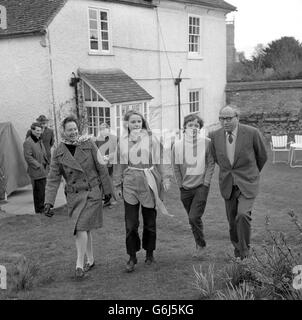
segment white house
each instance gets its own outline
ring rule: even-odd
[[[96,134],[100,123],[107,121],[113,129],[120,130],[122,115],[128,108],[137,108],[146,115],[152,128],[163,129],[177,129],[179,124],[178,108],[179,104],[177,78],[181,78],[179,85],[181,117],[191,112],[198,112],[204,119],[207,126],[217,122],[218,111],[225,102],[226,66],[226,30],[225,15],[236,8],[222,0],[101,0],[0,0],[0,88],[0,121],[11,121],[22,138],[30,125],[41,113],[50,117],[57,134],[62,117],[78,106],[78,113],[85,115],[90,133]]]

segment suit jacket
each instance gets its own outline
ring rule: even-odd
[[[259,174],[267,160],[267,153],[263,139],[258,129],[247,125],[239,124],[235,148],[234,161],[232,166],[226,154],[226,138],[224,129],[222,127],[209,135],[212,141],[212,152],[215,162],[220,166],[219,177],[219,184],[221,193],[224,199],[229,199],[231,195],[233,184],[237,185],[242,193],[247,198],[255,198],[258,193],[260,176]]]
[[[38,142],[34,142],[34,141],[30,135],[25,141],[23,144],[24,157],[28,165],[27,172],[31,179],[35,180],[39,179],[46,178],[48,171],[48,166],[49,162],[47,157],[46,152],[44,145],[40,139]]]
[[[50,162],[51,156],[51,149],[54,144],[55,140],[54,139],[54,131],[51,129],[47,127],[48,128],[45,128],[41,136],[41,139],[44,145],[46,152],[47,157],[49,162]],[[26,138],[28,138],[31,134],[31,130],[29,129],[26,134]]]

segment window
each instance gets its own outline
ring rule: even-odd
[[[101,9],[89,8],[89,48],[91,52],[104,53],[110,53],[110,39],[109,16],[109,11],[107,10]]]
[[[123,127],[122,122],[123,122],[123,118],[125,114],[128,110],[135,110],[139,112],[143,115],[146,120],[148,120],[148,106],[147,102],[142,102],[144,103],[139,102],[141,103],[124,104],[120,105],[116,105],[116,125],[117,135],[120,136],[121,134],[121,128]]]
[[[87,82],[82,81],[83,95],[84,105],[86,108],[87,114],[88,134],[92,134],[97,137],[98,133],[100,124],[106,122],[110,127],[110,107],[99,94],[86,83]]]
[[[99,130],[100,123],[101,124],[105,122],[106,123],[110,126],[110,107],[86,107],[87,111],[88,130],[88,134],[92,134],[97,137]]]
[[[200,50],[200,36],[201,32],[200,31],[201,21],[200,17],[191,15],[189,17],[189,24],[188,28],[189,34],[189,53],[200,55],[201,51]]]
[[[85,101],[103,101],[102,97],[96,93],[96,91],[92,89],[84,82],[83,81],[84,98]]]
[[[189,92],[189,112],[191,113],[195,113],[200,111],[200,90],[193,90]]]

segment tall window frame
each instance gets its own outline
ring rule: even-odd
[[[111,21],[110,12],[108,9],[92,7],[88,7],[88,26],[89,48],[89,52],[92,54],[111,54],[112,50],[111,31]]]
[[[191,114],[195,113],[199,113],[201,112],[202,102],[202,89],[198,88],[200,89],[190,89],[189,92],[189,113]]]
[[[200,58],[202,55],[202,25],[203,21],[201,16],[193,14],[189,14],[188,17],[188,54],[189,58]]]

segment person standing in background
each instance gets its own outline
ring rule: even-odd
[[[49,120],[45,115],[41,115],[35,120],[41,125],[42,129],[41,139],[44,145],[46,152],[47,157],[50,164],[51,156],[51,149],[53,146],[55,141],[54,136],[54,132],[52,129],[48,128],[48,124]],[[26,133],[26,138],[31,135],[31,130],[28,130],[27,135]]]
[[[31,132],[23,144],[24,156],[28,166],[27,172],[31,179],[33,190],[34,207],[36,213],[42,213],[44,209],[45,189],[49,162],[44,145],[41,140],[42,128],[41,124],[36,122],[31,125]]]
[[[114,135],[110,133],[110,127],[107,123],[103,122],[105,123],[100,124],[100,130],[95,142],[100,152],[103,156],[104,163],[106,163],[108,171],[111,180],[112,182],[113,172],[113,166],[112,161],[113,163],[114,153],[116,152],[117,144],[117,137]],[[109,194],[104,196],[104,202],[103,206],[111,209],[116,203],[117,202],[111,198],[113,197]]]

